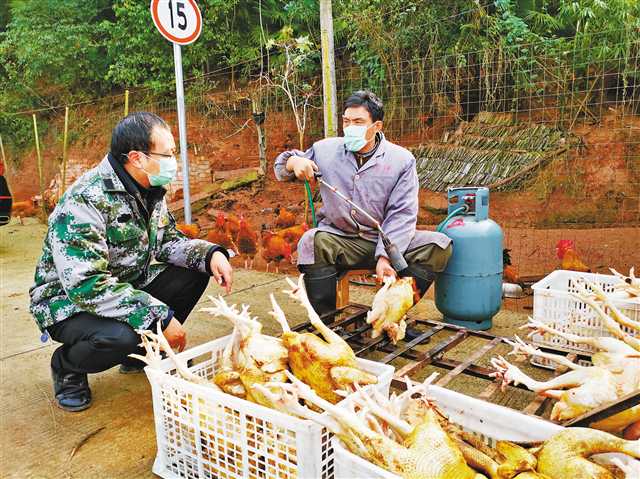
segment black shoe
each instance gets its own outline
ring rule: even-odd
[[[146,364],[140,361],[135,362],[130,364],[126,363],[122,363],[119,368],[119,373],[124,374],[137,374],[143,372]],[[193,359],[187,360],[187,367],[191,368],[193,364]],[[167,356],[165,352],[161,352],[162,357],[164,360]]]
[[[138,364],[133,365],[125,364],[124,363],[120,365],[119,369],[119,373],[122,374],[137,374],[143,372],[144,368],[147,365],[143,364],[138,365]]]
[[[418,337],[424,333],[426,331],[421,331],[412,327],[407,327],[405,333],[404,341],[406,342],[410,342]]]
[[[90,407],[92,400],[91,392],[88,383],[87,374],[68,372],[56,372],[52,367],[52,375],[55,397],[58,407],[66,411],[73,412],[81,411]]]

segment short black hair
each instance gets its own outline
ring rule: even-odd
[[[382,121],[384,117],[384,110],[382,101],[373,93],[370,91],[363,90],[352,93],[351,96],[344,102],[344,110],[349,108],[362,106],[369,112],[373,122]]]
[[[135,112],[128,115],[117,124],[113,130],[110,149],[110,153],[115,159],[123,164],[127,162],[128,158],[127,156],[130,151],[140,151],[148,153],[151,147],[151,136],[154,126],[160,126],[169,129],[168,125],[162,118],[155,114],[150,112]]]

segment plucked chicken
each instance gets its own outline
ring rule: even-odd
[[[609,470],[587,459],[594,454],[620,452],[640,460],[640,440],[632,441],[624,440],[605,432],[587,428],[568,428],[555,435],[544,443],[538,454],[538,471],[553,478],[590,479],[611,479],[615,477]],[[640,477],[640,471],[636,471],[636,477]],[[631,479],[635,476],[628,476]]]
[[[397,280],[393,277],[385,277],[383,286],[376,294],[373,300],[371,311],[368,312],[366,320],[368,324],[372,324],[372,337],[375,338],[381,335],[384,331],[392,341],[394,345],[400,340],[404,339],[406,330],[406,322],[405,320],[407,311],[413,307],[414,303],[415,281],[412,277],[407,277]]]
[[[345,390],[351,392],[357,384],[365,385],[377,383],[377,378],[373,375],[362,370],[358,367],[355,354],[351,348],[340,336],[325,325],[315,311],[309,301],[301,274],[297,284],[287,278],[288,282],[292,289],[285,292],[305,308],[312,325],[318,330],[324,339],[312,333],[298,333],[291,330],[285,315],[272,294],[271,296],[272,310],[271,314],[278,322],[283,329],[282,344],[288,352],[289,367],[295,376],[310,386],[324,399],[334,404],[343,399],[336,391]]]
[[[549,334],[561,337],[572,343],[589,345],[596,350],[592,356],[593,366],[586,367],[575,364],[564,357],[542,352],[517,338],[515,342],[511,343],[515,350],[511,354],[540,357],[554,362],[570,370],[566,373],[548,381],[536,381],[526,375],[517,367],[509,363],[502,356],[491,360],[497,372],[493,375],[507,385],[511,382],[523,384],[533,391],[558,400],[554,405],[550,419],[561,421],[571,419],[623,396],[640,388],[640,358],[637,338],[623,331],[619,325],[631,327],[635,324],[617,309],[607,296],[597,285],[587,282],[592,293],[584,289],[574,296],[591,307],[614,337],[585,337],[557,330],[539,321],[532,320],[525,326],[540,334]],[[640,419],[640,407],[634,407],[592,425],[607,431],[618,432]],[[600,301],[612,314],[607,314],[603,308],[596,300]]]
[[[456,443],[441,427],[436,414],[431,407],[425,405],[421,420],[414,426],[405,421],[390,414],[382,413],[393,428],[399,431],[405,439],[400,443],[373,429],[357,414],[347,409],[342,409],[323,399],[308,386],[290,375],[291,384],[280,384],[281,395],[262,387],[264,393],[275,403],[279,402],[281,409],[286,408],[292,413],[304,418],[314,420],[326,427],[339,437],[352,451],[381,467],[405,478],[418,479],[480,479],[485,477],[469,467]],[[329,418],[313,412],[299,403],[300,399],[329,414]]]
[[[254,389],[255,384],[263,384],[271,382],[280,382],[286,380],[285,371],[287,370],[288,352],[280,339],[262,334],[262,323],[251,317],[248,306],[244,305],[240,312],[235,305],[229,306],[221,297],[215,298],[209,297],[214,306],[202,310],[227,319],[233,323],[234,327],[233,339],[231,349],[226,355],[232,359],[226,364],[227,369],[220,372],[227,374],[231,371],[237,371],[240,380],[246,393],[246,399],[267,406],[272,406],[263,396]],[[215,383],[221,383],[224,391],[225,382],[217,375]],[[235,375],[229,375],[229,387],[233,386]]]

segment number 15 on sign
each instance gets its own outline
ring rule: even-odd
[[[185,112],[183,78],[181,51],[181,45],[187,45],[194,42],[200,35],[202,28],[202,17],[199,9],[194,0],[152,0],[150,6],[152,18],[156,27],[165,38],[173,43],[178,120],[179,130],[181,160],[183,169],[183,181],[184,215],[185,223],[191,223],[190,191],[189,184],[189,168],[186,131],[186,116]]]

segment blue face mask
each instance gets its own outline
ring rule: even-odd
[[[151,174],[144,170],[148,177],[149,181],[152,186],[163,186],[173,181],[177,171],[177,162],[175,156],[163,157],[159,160],[159,172],[156,174]],[[147,158],[149,158],[146,154]]]
[[[345,146],[349,151],[353,152],[357,152],[365,146],[367,142],[366,138],[366,134],[368,130],[372,125],[367,126],[363,125],[351,125],[344,128],[344,138]]]

